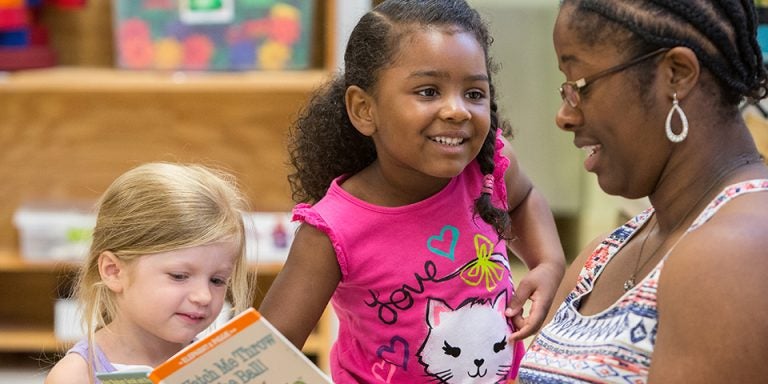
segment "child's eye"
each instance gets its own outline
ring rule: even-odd
[[[468,99],[475,100],[480,100],[485,98],[485,93],[481,91],[475,90],[471,91],[468,91],[466,95]]]
[[[168,274],[172,279],[178,281],[182,281],[189,277],[188,276],[187,274],[179,273],[168,273]]]
[[[215,277],[210,279],[211,283],[216,286],[226,286],[228,281],[227,280],[227,279]]]
[[[421,96],[428,97],[434,97],[438,95],[437,90],[433,88],[427,88],[417,91],[417,94]]]

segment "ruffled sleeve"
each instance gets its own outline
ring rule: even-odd
[[[342,276],[343,281],[348,271],[346,260],[347,259],[340,242],[338,236],[318,212],[313,208],[311,204],[303,203],[298,203],[293,210],[292,221],[296,221],[308,224],[314,227],[327,235],[331,242],[337,258]]]

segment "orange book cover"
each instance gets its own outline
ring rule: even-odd
[[[232,319],[216,331],[190,345],[148,373],[144,373],[153,384],[186,384],[195,383],[218,384],[260,384],[264,383],[295,384],[333,383],[330,379],[312,362],[254,309],[250,308]],[[142,383],[142,381],[121,381],[130,379],[120,372],[97,375],[103,383]],[[138,379],[134,375],[132,380]]]

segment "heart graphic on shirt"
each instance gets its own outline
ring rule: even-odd
[[[382,345],[377,350],[377,356],[382,359],[389,361],[393,361],[397,362],[401,360],[401,364],[393,363],[391,364],[402,367],[407,371],[407,364],[409,356],[409,344],[405,339],[399,336],[393,336],[389,345]],[[388,357],[384,354],[392,356],[393,357]]]
[[[430,251],[440,256],[445,257],[453,261],[455,248],[458,241],[459,231],[457,228],[450,225],[446,225],[441,230],[439,235],[428,237],[427,246]]]
[[[379,381],[387,383],[391,382],[392,377],[397,369],[396,366],[390,363],[383,359],[382,361],[373,365],[372,369],[372,373],[375,378]]]

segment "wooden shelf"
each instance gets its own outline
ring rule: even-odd
[[[55,271],[58,267],[59,269],[61,264],[53,262],[31,262],[22,258],[15,252],[11,252],[7,251],[0,251],[0,272],[30,272],[34,271],[51,272]]]
[[[0,328],[0,352],[59,352],[64,350],[72,344],[57,340],[53,331],[46,328],[11,327],[13,328]]]
[[[211,72],[170,71],[135,71],[93,67],[56,67],[52,68],[11,72],[0,72],[0,94],[7,92],[105,92],[113,93],[134,92],[177,92],[181,93],[196,92],[230,93],[235,92],[299,92],[308,93],[320,85],[330,74],[325,70],[279,71]]]

